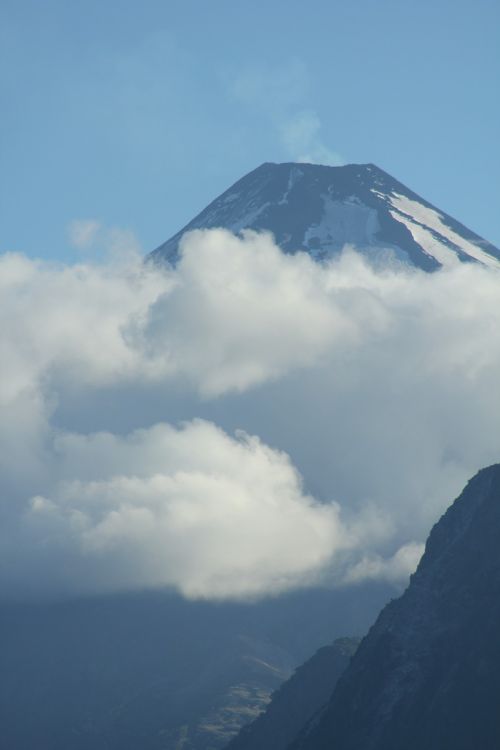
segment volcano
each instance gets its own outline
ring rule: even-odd
[[[182,235],[191,230],[198,229],[225,228],[236,234],[246,229],[271,232],[284,253],[306,251],[317,261],[324,261],[339,254],[345,246],[351,246],[378,266],[409,265],[430,272],[462,262],[477,262],[500,269],[500,250],[413,192],[374,164],[353,164],[337,167],[298,163],[264,163],[238,181],[203,210],[181,230],[154,251],[150,256],[155,260],[176,264],[179,258]]]

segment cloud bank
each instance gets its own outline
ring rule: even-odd
[[[221,229],[186,234],[178,268],[158,269],[129,251],[107,263],[55,266],[14,255],[0,257],[2,325],[0,333],[0,596],[103,591],[169,586],[193,598],[251,598],[321,581],[347,584],[369,579],[403,580],[416,564],[429,528],[476,469],[500,457],[500,336],[500,274],[468,263],[431,275],[409,269],[375,270],[348,248],[341,258],[322,267],[303,254],[284,256],[269,235],[247,232],[238,238]]]

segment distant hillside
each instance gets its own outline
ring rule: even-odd
[[[365,632],[390,593],[388,585],[370,586],[347,590],[319,589],[295,592],[252,604],[191,602],[173,594],[149,592],[54,602],[0,604],[0,747],[4,750],[204,750],[223,748],[235,734],[265,708],[271,695],[302,661],[332,637],[343,632]]]
[[[329,699],[337,681],[346,668],[359,643],[358,638],[342,638],[336,640],[333,644],[322,648],[310,659],[296,670],[292,677],[288,680],[275,692],[267,709],[254,721],[242,729],[237,737],[229,743],[227,750],[284,750],[293,739],[301,728]]]

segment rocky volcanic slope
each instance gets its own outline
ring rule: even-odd
[[[271,231],[283,251],[289,254],[303,249],[316,259],[321,260],[338,254],[347,243],[378,264],[387,265],[397,261],[429,271],[459,263],[475,261],[500,268],[500,251],[495,247],[417,195],[379,168],[372,164],[358,165],[353,164],[340,167],[287,163],[281,164],[265,163],[242,178],[215,200],[178,233],[154,251],[151,258],[175,264],[179,257],[179,244],[183,234],[189,230],[222,227],[236,233],[246,228]]]
[[[293,750],[403,750],[498,750],[500,746],[500,464],[479,472],[432,530],[421,562],[403,596],[387,605],[354,656],[350,666],[340,679],[329,703],[319,720],[310,724],[292,746]]]
[[[345,670],[359,643],[358,638],[340,638],[330,645],[320,649],[304,664],[297,669],[291,678],[284,683],[274,694],[267,710],[251,723],[243,728],[235,739],[228,745],[227,750],[284,750],[293,739],[301,728],[329,699],[340,676]]]

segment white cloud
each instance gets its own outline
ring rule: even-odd
[[[344,579],[345,584],[355,583],[370,580],[386,580],[392,582],[402,581],[415,571],[424,551],[424,544],[411,542],[402,546],[389,558],[385,559],[379,555],[374,555],[370,557],[364,557],[349,569]]]
[[[33,576],[71,590],[99,590],[172,585],[190,597],[245,597],[283,590],[311,579],[343,542],[337,507],[320,505],[304,494],[299,477],[287,456],[242,433],[234,439],[208,422],[195,421],[176,429],[164,424],[120,438],[109,434],[59,436],[56,447],[61,475],[68,473],[71,478],[58,480],[48,495],[34,497],[23,517],[22,530],[31,551]],[[60,568],[61,557],[67,562]]]
[[[148,322],[143,331],[144,344],[151,353],[160,345],[169,355],[169,365],[191,381],[203,395],[212,396],[234,390],[240,391],[283,375],[293,369],[316,363],[335,341],[350,333],[351,326],[347,317],[330,300],[327,275],[306,255],[284,256],[274,243],[271,235],[243,232],[243,240],[222,229],[207,231],[195,231],[185,236],[182,245],[182,258],[178,269],[176,286],[152,305]]]
[[[283,256],[268,235],[244,234],[240,239],[220,230],[191,233],[183,242],[183,256],[176,270],[158,270],[132,255],[100,265],[53,266],[12,254],[0,258],[0,301],[3,325],[0,331],[0,444],[1,590],[88,590],[171,585],[191,596],[253,596],[302,584],[323,575],[337,581],[406,576],[431,525],[474,471],[500,457],[500,340],[500,274],[467,264],[431,275],[409,270],[376,271],[351,252],[327,266],[315,265],[306,255]],[[252,438],[233,431],[241,426]]]

